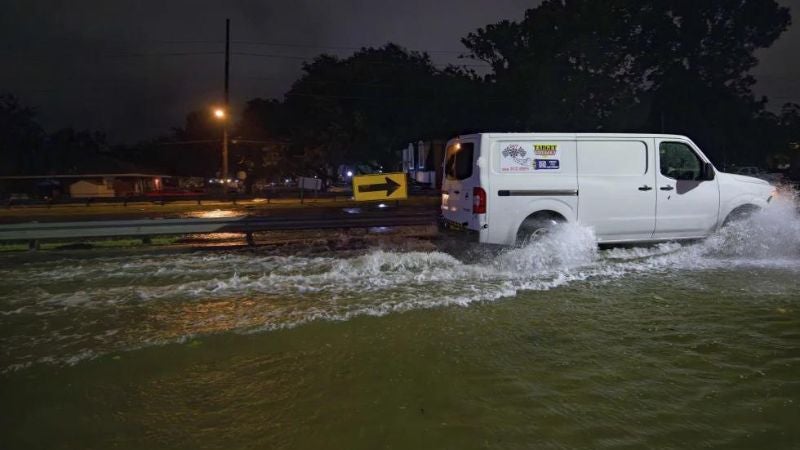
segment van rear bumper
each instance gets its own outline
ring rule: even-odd
[[[480,234],[479,231],[470,229],[465,225],[445,218],[439,215],[438,225],[440,230],[449,234],[458,235],[469,238],[469,240],[479,241]]]

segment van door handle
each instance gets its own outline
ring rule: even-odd
[[[646,185],[639,187],[638,190],[643,191],[648,191],[653,189],[653,188],[647,185]]]
[[[665,191],[670,191],[674,189],[674,187],[670,185],[665,186],[661,187],[660,186],[660,190]]]
[[[460,194],[460,191],[456,190],[456,191],[452,192],[457,195]]]

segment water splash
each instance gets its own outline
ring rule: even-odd
[[[342,259],[337,253],[314,257],[264,255],[249,251],[159,255],[96,257],[33,262],[8,267],[0,286],[0,327],[5,330],[0,370],[6,371],[36,363],[70,364],[99,355],[153,345],[187,341],[191,336],[228,332],[250,333],[292,327],[318,320],[348,320],[357,316],[378,316],[397,312],[502,299],[526,290],[546,290],[585,281],[610,282],[628,277],[655,274],[669,278],[690,271],[754,267],[800,272],[800,217],[794,197],[784,196],[768,208],[695,244],[666,243],[653,246],[598,250],[592,229],[566,223],[525,246],[488,254],[476,246],[467,258],[441,252],[398,252],[378,249]]]
[[[528,243],[522,247],[512,249],[502,253],[493,262],[494,268],[500,273],[515,273],[529,276],[533,274],[546,273],[559,270],[564,270],[592,263],[598,258],[597,241],[593,231],[589,228],[580,226],[576,224],[562,224],[557,226],[550,232],[545,234],[539,239]]]
[[[747,258],[752,259],[797,259],[800,254],[800,218],[796,204],[795,197],[785,194],[776,200],[774,204],[745,220],[732,223],[711,237],[704,244],[707,256]]]

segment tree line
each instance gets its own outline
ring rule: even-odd
[[[303,65],[302,73],[282,99],[252,99],[243,106],[232,129],[231,166],[234,171],[244,170],[250,177],[274,179],[301,174],[328,177],[339,164],[361,163],[395,167],[401,147],[421,139],[444,139],[460,134],[483,131],[654,132],[685,134],[694,139],[718,165],[767,165],[792,159],[791,144],[800,141],[800,104],[787,103],[776,113],[766,109],[768,99],[754,96],[752,69],[757,66],[756,50],[770,47],[791,23],[789,11],[772,0],[712,0],[691,3],[684,0],[546,0],[516,21],[507,20],[485,26],[463,37],[465,65],[438,67],[425,52],[410,51],[390,42],[378,48],[364,48],[345,58],[323,54]],[[219,171],[220,126],[205,109],[188,113],[185,123],[170,133],[129,146],[109,146],[102,134],[68,129],[47,134],[37,125],[33,111],[7,95],[0,100],[0,147],[3,175],[87,171],[91,165],[115,164],[180,175],[215,176]]]

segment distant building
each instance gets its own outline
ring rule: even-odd
[[[426,184],[432,187],[440,188],[441,186],[445,140],[431,140],[429,141],[419,141],[416,143],[409,143],[407,148],[402,150],[402,170],[409,174],[410,179],[421,184]]]
[[[69,174],[18,176],[0,176],[0,196],[4,197],[9,195],[22,193],[37,197],[44,197],[55,198],[67,196],[74,198],[103,198],[144,195],[151,192],[163,191],[171,177],[167,175],[134,173],[102,173],[100,174]]]
[[[69,185],[69,195],[73,198],[88,198],[111,197],[115,197],[115,192],[112,185],[105,179],[100,180],[80,180]]]

